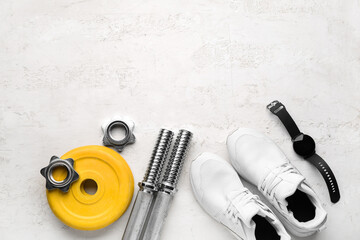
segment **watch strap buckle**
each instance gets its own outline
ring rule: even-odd
[[[278,113],[281,110],[285,108],[285,107],[282,103],[277,100],[274,100],[274,101],[267,105],[267,109],[271,111],[274,114]]]

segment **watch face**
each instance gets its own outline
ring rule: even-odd
[[[315,143],[313,139],[310,136],[303,134],[299,136],[294,140],[293,145],[294,151],[301,156],[305,158],[310,156],[314,154],[315,152]]]

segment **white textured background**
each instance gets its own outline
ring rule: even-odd
[[[174,129],[184,128],[194,131],[194,141],[179,184],[179,189],[165,225],[162,239],[171,240],[196,239],[203,240],[233,239],[226,229],[205,214],[193,197],[188,178],[189,164],[201,151],[211,151],[227,158],[225,142],[227,134],[237,127],[252,127],[264,132],[278,143],[296,167],[302,171],[319,195],[329,215],[326,230],[308,239],[329,240],[358,239],[360,216],[359,200],[360,168],[360,0],[301,0],[297,1],[275,0],[191,0],[184,1],[114,0],[1,0],[0,5],[0,239],[120,239],[130,211],[106,229],[90,232],[78,231],[63,225],[53,214],[48,206],[45,194],[45,182],[39,172],[53,154],[60,155],[78,146],[102,143],[100,127],[103,121],[115,115],[126,115],[135,120],[137,143],[125,149],[123,155],[131,167],[137,183],[142,178],[160,127]],[[284,103],[303,131],[312,135],[316,140],[318,153],[326,159],[336,173],[342,193],[342,200],[336,205],[331,204],[323,180],[313,167],[294,154],[289,136],[279,121],[266,110],[265,105],[276,98]]]

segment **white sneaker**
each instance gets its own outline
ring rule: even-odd
[[[213,218],[228,228],[237,239],[246,240],[287,240],[291,239],[284,227],[272,211],[263,203],[259,199],[259,197],[252,194],[242,184],[238,175],[231,165],[217,155],[210,153],[204,153],[191,163],[190,177],[191,183],[195,197],[204,210]]]
[[[305,182],[305,178],[301,175],[289,161],[277,145],[264,135],[252,129],[238,129],[228,137],[227,144],[232,164],[238,173],[249,182],[257,186],[262,193],[277,210],[280,214],[279,216],[286,228],[293,234],[300,237],[305,237],[313,234],[323,227],[327,218],[327,214],[323,208],[319,199],[311,187]]]

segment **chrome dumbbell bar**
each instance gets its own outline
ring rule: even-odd
[[[155,240],[159,239],[162,227],[164,223],[173,198],[177,190],[176,187],[191,139],[192,133],[186,130],[180,130],[175,142],[175,143],[165,172],[160,185],[159,180],[164,162],[166,158],[172,140],[173,134],[170,130],[161,129],[155,148],[146,173],[143,182],[139,183],[140,189],[138,193],[124,234],[122,240]]]
[[[173,132],[165,129],[161,129],[155,146],[145,175],[143,181],[138,184],[140,188],[137,194],[133,208],[130,215],[122,240],[137,240],[142,239],[142,235],[146,222],[146,220],[151,209],[151,206],[156,193],[158,190],[158,184],[162,169],[168,153],[172,140],[173,136]]]

